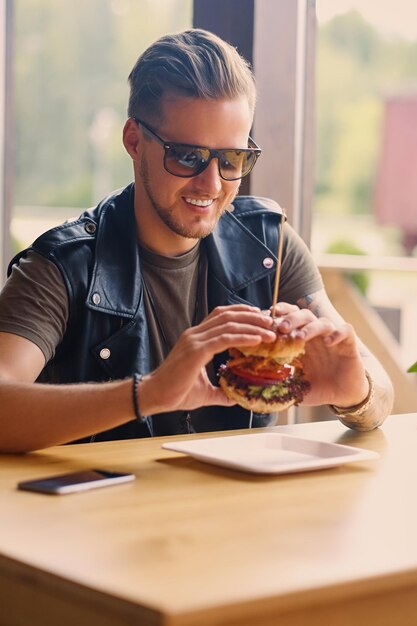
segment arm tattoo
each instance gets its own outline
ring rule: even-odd
[[[322,314],[321,311],[321,307],[319,302],[315,299],[314,294],[308,294],[298,300],[297,303],[300,308],[306,308],[312,311],[316,317],[320,318]]]

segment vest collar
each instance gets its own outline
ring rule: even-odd
[[[134,208],[134,185],[132,184],[103,201],[91,214],[97,223],[96,245],[94,265],[86,305],[91,309],[112,315],[128,318],[134,318],[141,298],[142,290]]]
[[[134,207],[134,185],[132,184],[104,201],[89,214],[97,223],[95,261],[86,303],[89,308],[109,314],[129,318],[134,318],[142,297],[142,289]],[[231,295],[248,285],[261,279],[275,271],[276,256],[259,240],[251,232],[233,212],[226,212],[220,219],[213,233],[204,240],[208,258],[209,274],[214,276]],[[238,205],[240,199],[236,198],[234,204]]]
[[[206,241],[209,264],[209,271],[232,295],[251,284],[275,272],[277,258],[275,254],[254,235],[234,213],[226,212],[221,218],[216,228]],[[237,197],[234,204],[238,204]]]

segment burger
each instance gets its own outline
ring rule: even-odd
[[[310,388],[310,384],[304,377],[302,365],[299,357],[304,354],[305,342],[293,332],[286,334],[277,332],[276,341],[269,343],[261,343],[256,346],[231,348],[229,352],[230,359],[219,368],[218,375],[219,383],[225,394],[244,408],[265,414],[282,411],[293,405],[298,405]]]

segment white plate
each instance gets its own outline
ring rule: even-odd
[[[261,433],[254,434],[195,439],[163,444],[162,448],[187,454],[201,461],[253,473],[278,474],[322,469],[352,462],[376,459],[380,456],[376,452],[349,446],[313,440],[276,433]]]

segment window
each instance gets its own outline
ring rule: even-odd
[[[13,4],[14,161],[11,227],[14,249],[19,249],[31,242],[37,234],[71,216],[76,216],[85,208],[94,204],[114,189],[128,184],[132,179],[132,164],[120,141],[126,114],[128,91],[127,77],[141,51],[160,35],[192,26],[192,0],[146,0],[139,2],[132,0],[75,0],[70,2],[43,0],[14,0]]]

